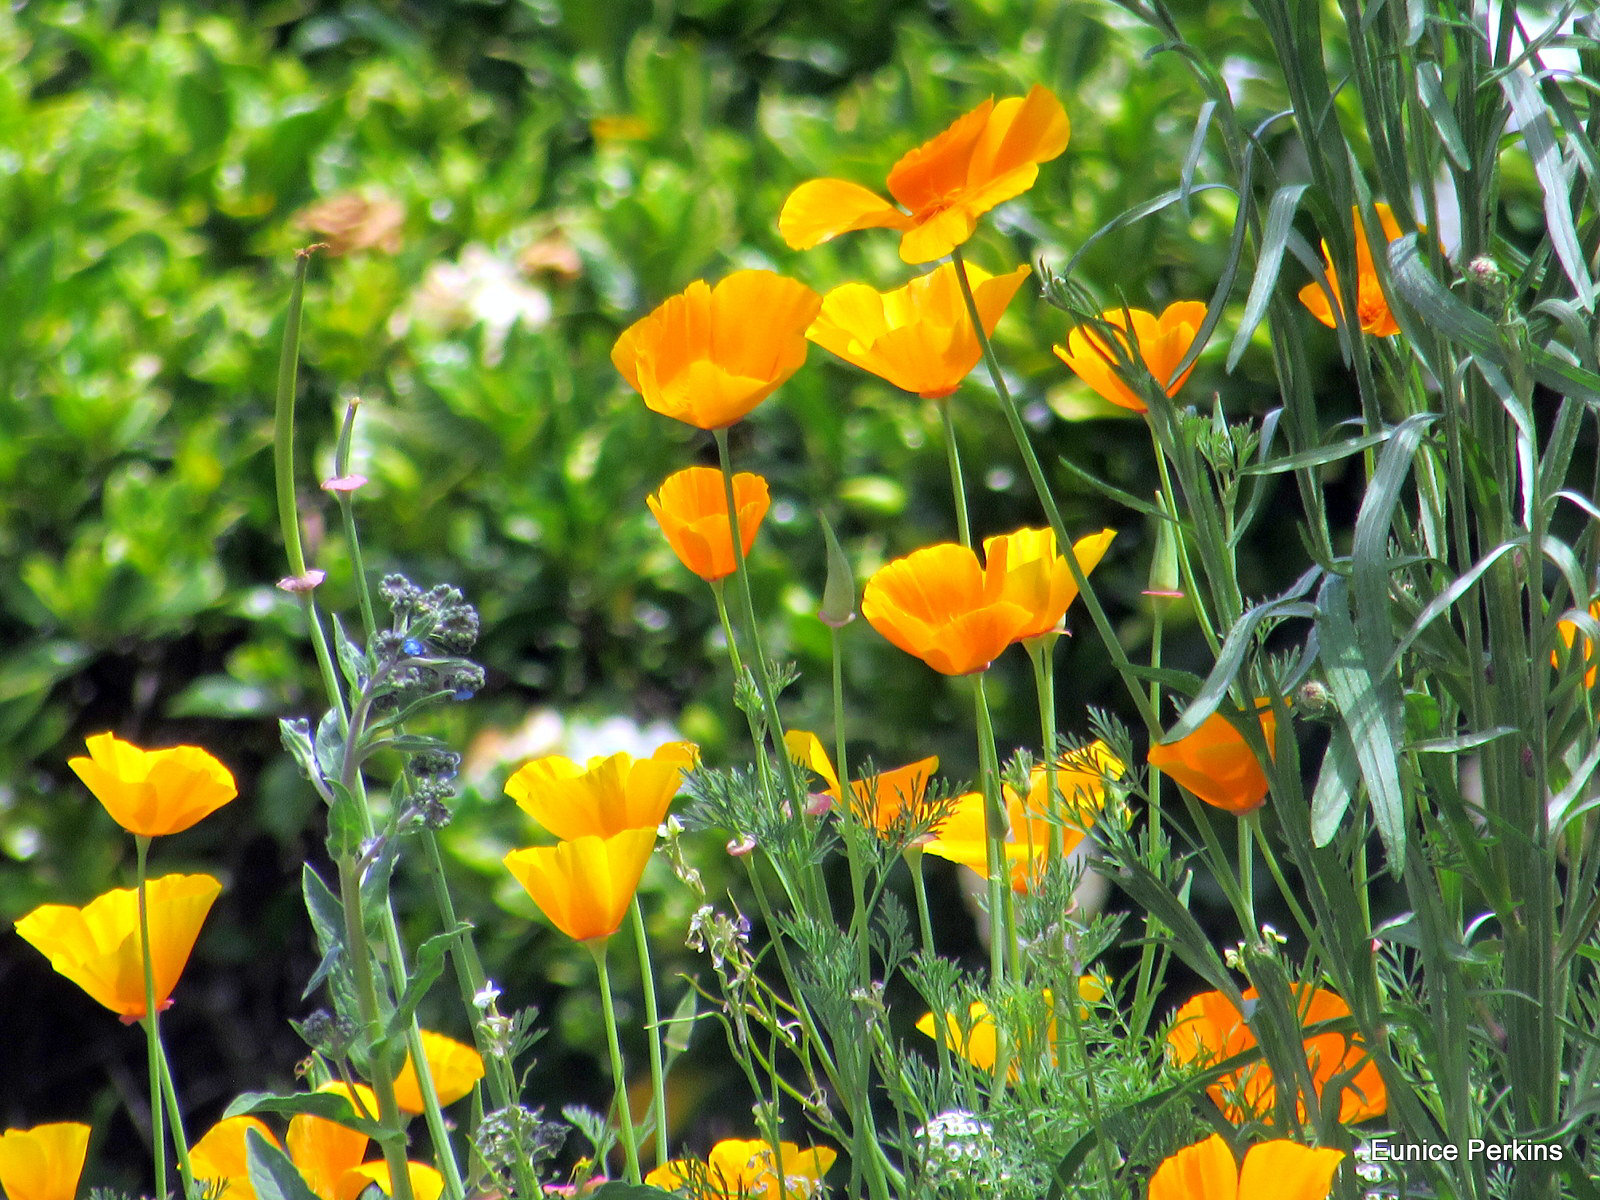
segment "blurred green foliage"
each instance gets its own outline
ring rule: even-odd
[[[734,711],[706,589],[676,563],[642,502],[668,472],[708,455],[707,441],[645,410],[608,362],[619,330],[693,279],[770,266],[823,289],[859,277],[886,288],[909,277],[890,234],[856,234],[801,256],[783,246],[774,222],[789,188],[823,174],[880,188],[892,162],[982,99],[1045,83],[1065,99],[1073,143],[1028,196],[988,219],[968,255],[990,271],[1040,257],[1056,267],[1106,220],[1179,182],[1197,114],[1187,77],[1111,7],[1091,0],[514,2],[161,4],[46,0],[0,14],[0,492],[0,638],[0,913],[89,896],[125,879],[129,849],[64,766],[87,734],[108,728],[148,745],[198,740],[235,767],[247,801],[162,850],[164,870],[202,861],[235,889],[199,952],[214,967],[212,1036],[225,1043],[245,1020],[280,1074],[236,1086],[284,1084],[297,1045],[282,1027],[309,967],[292,896],[298,864],[316,843],[312,794],[277,751],[276,718],[312,710],[317,686],[294,603],[273,586],[284,570],[271,489],[271,398],[292,250],[314,240],[375,242],[315,262],[306,306],[299,451],[310,560],[330,573],[321,595],[332,610],[354,609],[348,556],[332,505],[319,490],[345,403],[360,396],[354,468],[371,480],[356,496],[368,569],[456,583],[482,608],[488,687],[445,727],[475,773],[448,843],[464,868],[465,911],[530,913],[497,861],[529,831],[499,791],[529,711],[666,722],[723,756]],[[807,672],[789,701],[795,725],[827,728],[827,633],[813,618],[825,575],[819,508],[834,520],[859,572],[954,530],[935,411],[818,352],[781,394],[733,432],[737,465],[768,474],[776,500],[753,566],[773,645]],[[1059,421],[1086,399],[1049,352],[1067,322],[1028,291],[999,327],[999,350],[1034,418],[1045,463],[1063,456],[1141,496],[1153,490],[1143,427],[1132,420]],[[1210,191],[1096,243],[1079,274],[1107,302],[1151,308],[1212,291],[1233,213]],[[886,762],[938,751],[953,776],[971,772],[976,751],[934,737],[968,703],[857,624],[846,632],[852,737]],[[986,384],[974,379],[956,401],[979,535],[1043,523]],[[539,924],[485,923],[490,974],[545,1001],[582,968]],[[1236,6],[1192,2],[1189,35],[1235,72],[1241,107],[1263,117],[1282,105],[1250,67],[1264,39]],[[1132,644],[1140,641],[1150,531],[1126,524],[1099,575]],[[1083,706],[1118,704],[1103,665],[1077,662],[1063,674],[1062,726],[1081,733]],[[1187,394],[1224,388],[1232,415],[1271,406],[1250,366],[1227,381],[1208,353]],[[1006,744],[1032,743],[1025,676],[1019,662],[994,673]],[[1104,502],[1057,471],[1058,497],[1085,532],[1109,521]],[[47,981],[8,934],[0,980]],[[683,899],[661,878],[649,909],[681,929]],[[1254,587],[1280,583],[1275,547],[1265,546]],[[263,946],[285,947],[280,975],[268,977]]]

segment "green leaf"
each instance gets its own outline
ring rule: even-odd
[[[1500,85],[1505,92],[1543,194],[1546,229],[1555,253],[1575,291],[1580,308],[1593,309],[1596,287],[1588,272],[1585,255],[1571,213],[1571,174],[1555,137],[1550,115],[1532,79],[1520,71],[1512,70],[1501,74]]]
[[[1445,95],[1439,70],[1437,64],[1430,61],[1418,62],[1415,73],[1418,95],[1427,114],[1432,121],[1451,160],[1458,169],[1468,171],[1471,165],[1470,156],[1449,102]]]
[[[840,628],[855,618],[857,593],[853,572],[848,558],[845,554],[829,521],[820,512],[817,517],[825,535],[827,571],[823,596],[818,615],[823,622],[833,628]]]
[[[1256,630],[1267,618],[1312,617],[1315,610],[1302,599],[1323,573],[1322,567],[1313,566],[1280,596],[1256,605],[1247,611],[1231,629],[1214,666],[1204,685],[1171,729],[1167,731],[1164,740],[1175,740],[1191,733],[1214,713],[1242,667],[1246,653],[1253,646]]]
[[[302,869],[302,890],[308,914],[323,957],[302,994],[302,1000],[308,998],[320,983],[330,975],[345,953],[343,904],[325,885],[308,863]]]
[[[1280,187],[1271,201],[1257,267],[1245,309],[1228,352],[1225,369],[1231,373],[1248,345],[1251,337],[1265,314],[1279,277],[1284,253],[1300,198],[1308,188],[1308,184],[1301,183]]]
[[[320,768],[312,740],[308,723],[304,718],[290,719],[284,718],[279,721],[281,739],[285,748],[299,765],[302,773],[307,779],[318,785],[325,784],[325,778]]]
[[[1348,606],[1348,587],[1343,577],[1329,577],[1319,594],[1317,628],[1324,676],[1338,706],[1340,717],[1354,748],[1392,871],[1402,867],[1406,834],[1398,768],[1398,746],[1392,721],[1385,710],[1387,688],[1366,668]],[[1325,839],[1314,843],[1325,846],[1334,831],[1324,828]]]
[[[1425,345],[1427,332],[1437,332],[1482,360],[1505,370],[1508,361],[1501,332],[1491,319],[1471,309],[1437,281],[1422,263],[1418,235],[1408,234],[1391,243],[1388,252],[1394,288],[1414,313],[1403,307],[1394,314],[1411,342]],[[1549,351],[1534,345],[1527,347],[1528,366],[1535,380],[1559,393],[1600,406],[1600,375],[1565,361]]]
[[[334,799],[329,811],[327,846],[330,857],[336,860],[356,858],[359,854],[365,835],[365,829],[360,800],[337,780],[330,779],[328,783],[333,793]]]
[[[246,1130],[247,1166],[249,1178],[258,1200],[319,1200],[314,1191],[309,1187],[285,1152],[267,1140],[256,1128]]]
[[[358,691],[365,684],[369,670],[365,653],[349,639],[337,615],[332,615],[331,619],[337,656],[341,670],[350,688]]]
[[[1324,846],[1333,839],[1353,797],[1360,787],[1360,773],[1355,749],[1347,729],[1337,724],[1333,729],[1313,794],[1311,812],[1311,827],[1314,845]]]
[[[286,1116],[308,1115],[324,1118],[372,1137],[379,1137],[384,1132],[376,1120],[358,1116],[347,1097],[335,1092],[298,1093],[282,1095],[265,1092],[247,1092],[237,1097],[223,1113],[223,1118],[268,1113]]]
[[[416,1008],[443,971],[446,955],[459,935],[470,930],[473,926],[461,921],[453,928],[429,937],[418,947],[415,964],[401,999],[387,1022],[387,1035],[400,1038],[408,1030]]]

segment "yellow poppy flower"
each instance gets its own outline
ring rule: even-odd
[[[1382,290],[1359,208],[1352,208],[1358,276],[1357,283],[1358,324],[1362,331],[1380,337],[1390,337],[1400,332]],[[1301,289],[1298,295],[1302,303],[1318,321],[1331,328],[1336,327],[1334,307],[1319,283],[1314,281]],[[1380,221],[1385,243],[1392,242],[1401,237],[1401,229],[1388,204],[1376,203],[1374,207]],[[1329,286],[1338,297],[1339,283],[1326,240],[1322,244]]]
[[[64,905],[43,905],[15,922],[18,934],[46,955],[54,969],[82,987],[96,1001],[130,1022],[145,1016],[144,957],[141,951],[137,889],[116,889],[97,898],[82,908]],[[206,916],[221,888],[220,882],[207,874],[165,876],[147,881],[147,905],[155,999],[158,1009],[166,1008]]]
[[[788,197],[779,216],[779,231],[791,248],[806,249],[853,230],[878,227],[901,230],[900,256],[906,263],[924,263],[943,257],[970,238],[981,215],[1032,187],[1040,164],[1061,155],[1069,141],[1070,122],[1059,100],[1047,89],[1036,84],[1024,98],[989,99],[956,121],[940,135],[904,155],[889,173],[887,187],[899,208],[862,186],[839,179],[815,179],[799,186]]]
[[[714,1145],[705,1164],[676,1159],[650,1171],[644,1183],[669,1190],[692,1183],[703,1183],[705,1190],[696,1192],[706,1200],[741,1200],[745,1197],[779,1200],[808,1200],[823,1193],[823,1177],[837,1159],[837,1152],[827,1147],[815,1147],[802,1151],[796,1143],[781,1141],[776,1149],[768,1142],[757,1140],[725,1139]]]
[[[608,838],[586,836],[562,842],[555,846],[516,850],[505,856],[504,863],[549,920],[566,935],[578,941],[610,936],[620,927],[654,847],[658,830],[654,827],[643,829],[626,829]]]
[[[196,1179],[225,1183],[224,1200],[256,1200],[256,1192],[248,1174],[247,1135],[252,1128],[272,1145],[284,1149],[307,1186],[321,1200],[339,1200],[341,1181],[347,1172],[361,1165],[370,1141],[367,1135],[328,1118],[300,1113],[291,1120],[285,1144],[281,1145],[264,1123],[247,1115],[219,1121],[191,1150],[191,1161]],[[379,1107],[372,1089],[358,1083],[353,1089],[340,1082],[325,1085],[317,1090],[342,1096],[351,1103],[352,1114],[375,1119]]]
[[[280,1146],[278,1140],[263,1122],[251,1116],[237,1116],[219,1121],[190,1149],[190,1157],[195,1179],[209,1183],[214,1181],[223,1183],[222,1200],[256,1200],[256,1193],[248,1174],[246,1135],[252,1129],[274,1146]]]
[[[90,756],[69,759],[70,766],[118,824],[135,835],[154,837],[183,831],[237,796],[233,775],[214,756],[199,747],[184,745],[150,752],[106,733],[88,737],[86,744]]]
[[[699,280],[624,331],[613,348],[611,360],[630,386],[641,394],[650,409],[707,431],[724,428],[743,418],[803,365],[806,353],[805,331],[819,311],[820,296],[802,283],[767,271],[745,270],[730,275],[713,288]]]
[[[666,478],[658,492],[646,501],[677,557],[690,570],[709,583],[730,576],[736,569],[724,481],[720,470],[707,467],[689,467]],[[770,498],[766,480],[757,474],[740,472],[734,475],[733,486],[742,551],[748,556],[761,523],[769,508]]]
[[[926,547],[888,564],[873,575],[864,589],[861,611],[871,625],[890,642],[945,675],[963,675],[987,669],[993,659],[1020,636],[1033,620],[1031,612],[1004,596],[1005,551],[990,557],[986,571],[971,550],[954,543]]]
[[[807,331],[807,337],[843,359],[923,398],[940,398],[952,394],[981,359],[981,346],[962,296],[954,263],[947,263],[898,289],[881,294],[864,283],[849,283],[833,289],[824,297],[819,315]],[[990,335],[1031,268],[1025,265],[997,278],[969,264],[966,271],[985,333]]]
[[[694,768],[699,750],[690,742],[673,742],[659,747],[650,757],[636,760],[627,752],[589,759],[585,767],[561,755],[546,756],[523,765],[506,783],[505,791],[519,806],[559,839],[568,840],[584,836],[608,837],[628,828],[656,828],[662,821],[673,798],[681,791],[683,772]]]
[[[357,1200],[367,1187],[375,1183],[385,1195],[393,1195],[391,1172],[386,1162],[380,1160],[362,1164],[345,1171],[331,1200]],[[407,1162],[407,1171],[413,1196],[417,1200],[438,1200],[444,1189],[443,1176],[433,1167],[417,1162]]]
[[[1364,1041],[1356,1034],[1320,1033],[1304,1038],[1306,1059],[1319,1108],[1326,1085],[1334,1077],[1359,1067],[1340,1093],[1340,1121],[1349,1123],[1384,1114],[1388,1099],[1382,1076],[1366,1051]],[[1221,992],[1209,991],[1195,996],[1178,1010],[1166,1043],[1175,1062],[1206,1067],[1255,1048],[1259,1044],[1238,1009]],[[1239,1124],[1251,1118],[1271,1125],[1275,1117],[1276,1093],[1272,1071],[1263,1061],[1237,1069],[1208,1087],[1208,1093],[1230,1122]],[[1350,1016],[1349,1006],[1332,991],[1294,985],[1300,1024],[1311,1025]],[[1302,1095],[1296,1102],[1299,1118],[1305,1121],[1308,1108]],[[1258,998],[1254,987],[1242,993],[1247,1002]]]
[[[1190,734],[1174,742],[1151,745],[1147,758],[1149,765],[1163,771],[1204,802],[1240,816],[1250,812],[1264,804],[1270,786],[1262,766],[1238,729],[1221,713],[1214,713]],[[1270,756],[1274,754],[1275,716],[1268,706],[1257,713]]]
[[[451,1104],[471,1093],[474,1083],[484,1077],[485,1069],[477,1049],[438,1033],[422,1030],[420,1036],[436,1096],[441,1107]],[[402,1111],[412,1114],[422,1113],[426,1106],[422,1096],[413,1060],[409,1052],[404,1065],[394,1084],[396,1102]]]
[[[67,1122],[43,1124],[26,1129],[9,1129],[0,1135],[0,1188],[10,1200],[74,1200],[82,1171],[91,1130],[87,1124]]]
[[[969,1007],[968,1032],[963,1036],[960,1020],[955,1013],[945,1013],[945,1042],[980,1070],[993,1070],[997,1055],[997,1032],[994,1018],[984,1001],[973,1001]],[[1042,1008],[1052,1013],[1042,1031],[1033,1031],[1037,1036],[1028,1040],[1038,1043],[1030,1048],[1030,1052],[1045,1055],[1053,1065],[1056,1061],[1057,1022],[1053,1014],[1054,997],[1051,989],[1041,989]],[[1079,1008],[1079,1020],[1087,1019],[1089,1012],[1087,1005],[1103,1000],[1107,992],[1106,979],[1097,975],[1082,975],[1078,981],[1079,996],[1086,1003]],[[937,1038],[937,1023],[934,1013],[923,1014],[916,1024],[918,1031],[931,1038]],[[1010,1078],[1014,1082],[1019,1076],[1014,1062]]]
[[[903,809],[921,804],[929,783],[939,764],[938,756],[930,756],[910,764],[851,782],[854,810],[860,819],[880,832],[889,830]],[[836,802],[842,801],[842,788],[833,764],[819,738],[810,731],[792,730],[785,733],[785,745],[792,760],[821,777],[827,785],[824,792]]]
[[[1049,773],[1041,763],[1032,767],[1028,795],[1023,797],[1007,784],[1001,786],[1010,830],[1002,846],[1014,892],[1026,892],[1033,886],[1049,857],[1051,841],[1055,837],[1062,858],[1076,849],[1104,807],[1106,796],[1105,777],[1119,778],[1125,768],[1104,743],[1098,741],[1063,759],[1056,767],[1055,781],[1063,823],[1057,824],[1050,818]],[[949,816],[938,826],[923,852],[956,862],[987,878],[988,872],[986,820],[982,793],[972,792],[958,798]]]
[[[1111,309],[1101,314],[1101,319],[1120,330],[1126,330],[1131,317],[1133,339],[1122,333],[1115,335],[1123,349],[1142,358],[1152,377],[1174,397],[1192,373],[1192,366],[1168,386],[1167,381],[1190,348],[1206,314],[1206,304],[1196,301],[1182,301],[1169,305],[1159,316],[1142,310]],[[1113,404],[1142,414],[1148,406],[1119,375],[1114,353],[1101,335],[1088,326],[1072,329],[1065,346],[1055,345],[1052,351],[1101,397]]]
[[[1149,1182],[1148,1200],[1327,1200],[1334,1175],[1346,1154],[1339,1150],[1309,1147],[1283,1139],[1259,1143],[1248,1150],[1241,1170],[1224,1140],[1215,1133],[1204,1141],[1182,1149],[1162,1162]]]
[[[1078,595],[1078,587],[1066,558],[1057,553],[1054,530],[1045,529],[1020,529],[1016,533],[984,539],[985,559],[1004,562],[1002,597],[1026,609],[1033,617],[1016,638],[1022,640],[1040,636],[1057,628]],[[1073,545],[1073,554],[1085,576],[1095,569],[1115,536],[1115,531],[1108,528],[1079,539]],[[1004,542],[1005,554],[998,554],[997,545]]]

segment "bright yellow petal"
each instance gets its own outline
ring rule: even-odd
[[[254,1117],[240,1115],[217,1122],[190,1150],[191,1161],[196,1179],[208,1181],[221,1181],[226,1185],[221,1200],[256,1200],[256,1193],[248,1173],[247,1133],[252,1129],[274,1146],[279,1146],[279,1142],[266,1125]]]
[[[1343,1151],[1325,1148],[1311,1148],[1288,1140],[1274,1140],[1255,1145],[1246,1153],[1238,1187],[1238,1200],[1326,1200],[1332,1187],[1333,1176],[1346,1155]],[[1152,1189],[1152,1200],[1158,1200]]]
[[[324,1200],[356,1200],[369,1185],[376,1183],[385,1195],[393,1195],[392,1178],[387,1162],[381,1160],[358,1165],[343,1172],[338,1181],[333,1196]],[[443,1176],[429,1165],[408,1161],[407,1170],[413,1196],[418,1200],[437,1200],[443,1191]]]
[[[809,181],[796,188],[786,200],[779,216],[778,228],[786,243],[793,249],[809,249],[845,232],[875,227],[904,228],[908,221],[907,216],[875,193],[859,185],[842,180],[825,178]]]
[[[88,758],[69,759],[69,765],[117,822],[134,834],[153,837],[181,832],[233,799],[238,794],[233,776],[213,755],[198,747],[185,745],[150,752],[107,733],[87,738]]]
[[[891,195],[915,214],[959,193],[966,186],[973,152],[986,131],[995,103],[992,97],[958,119],[937,136],[903,155],[889,172],[887,183]]]
[[[0,1135],[0,1187],[11,1200],[74,1200],[83,1167],[91,1128],[85,1124],[68,1122],[43,1124],[27,1129],[10,1129]]]
[[[291,1160],[308,1186],[322,1200],[339,1200],[341,1181],[347,1172],[361,1164],[370,1140],[367,1135],[326,1118],[302,1114],[291,1119],[286,1139],[286,1149]],[[353,1113],[360,1112],[375,1120],[378,1109],[375,1094],[364,1085],[356,1085],[354,1091],[340,1083],[323,1086],[319,1091],[341,1095],[351,1102]]]
[[[484,1077],[484,1064],[476,1049],[438,1033],[422,1030],[420,1035],[435,1093],[441,1106],[447,1106],[468,1095],[476,1082]],[[394,1083],[396,1102],[402,1111],[412,1114],[422,1113],[426,1106],[421,1092],[413,1059],[408,1052],[404,1066]]]
[[[995,105],[981,137],[975,146],[968,169],[968,186],[977,187],[990,180],[1015,172],[1018,168],[1052,160],[1064,152],[1070,137],[1070,120],[1056,95],[1036,83],[1025,97],[1004,99]]]
[[[788,730],[784,736],[785,746],[790,758],[796,763],[818,776],[827,784],[826,793],[836,800],[841,799],[841,785],[831,761],[819,738],[812,732],[800,730]]]
[[[552,923],[571,938],[581,941],[612,935],[620,926],[654,847],[657,830],[653,828],[625,830],[609,838],[582,837],[550,847],[538,847],[510,852],[504,860],[506,866]]]
[[[939,762],[938,756],[931,756],[913,763],[881,773],[868,780],[853,781],[851,785],[857,813],[868,823],[881,831],[893,824],[903,809],[920,804]]]
[[[1180,1150],[1163,1162],[1149,1181],[1148,1200],[1248,1200],[1240,1191],[1238,1168],[1231,1151],[1220,1136],[1215,1134],[1204,1141]],[[1263,1200],[1276,1193],[1262,1193],[1251,1200]]]

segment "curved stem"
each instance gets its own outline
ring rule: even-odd
[[[584,943],[594,960],[598,971],[614,1088],[614,1105],[617,1111],[620,1133],[624,1151],[628,1181],[636,1186],[641,1183],[641,1177],[636,1136],[627,1095],[626,1081],[607,962],[608,937],[592,939]]]
[[[952,415],[952,397],[939,397],[935,402],[938,406],[943,427],[947,456],[961,544],[970,549],[973,545],[964,484],[964,478]]]
[[[655,1166],[663,1166],[669,1159],[664,1060],[658,1002],[646,930],[639,901],[635,894],[629,914],[642,981],[650,1062],[654,1116]]]
[[[156,1200],[166,1200],[167,1185],[166,1141],[161,1076],[161,1062],[154,991],[153,970],[150,947],[146,882],[149,837],[136,835],[137,885],[138,913],[145,1002],[145,1011],[141,1022],[146,1033],[154,1175]]]

